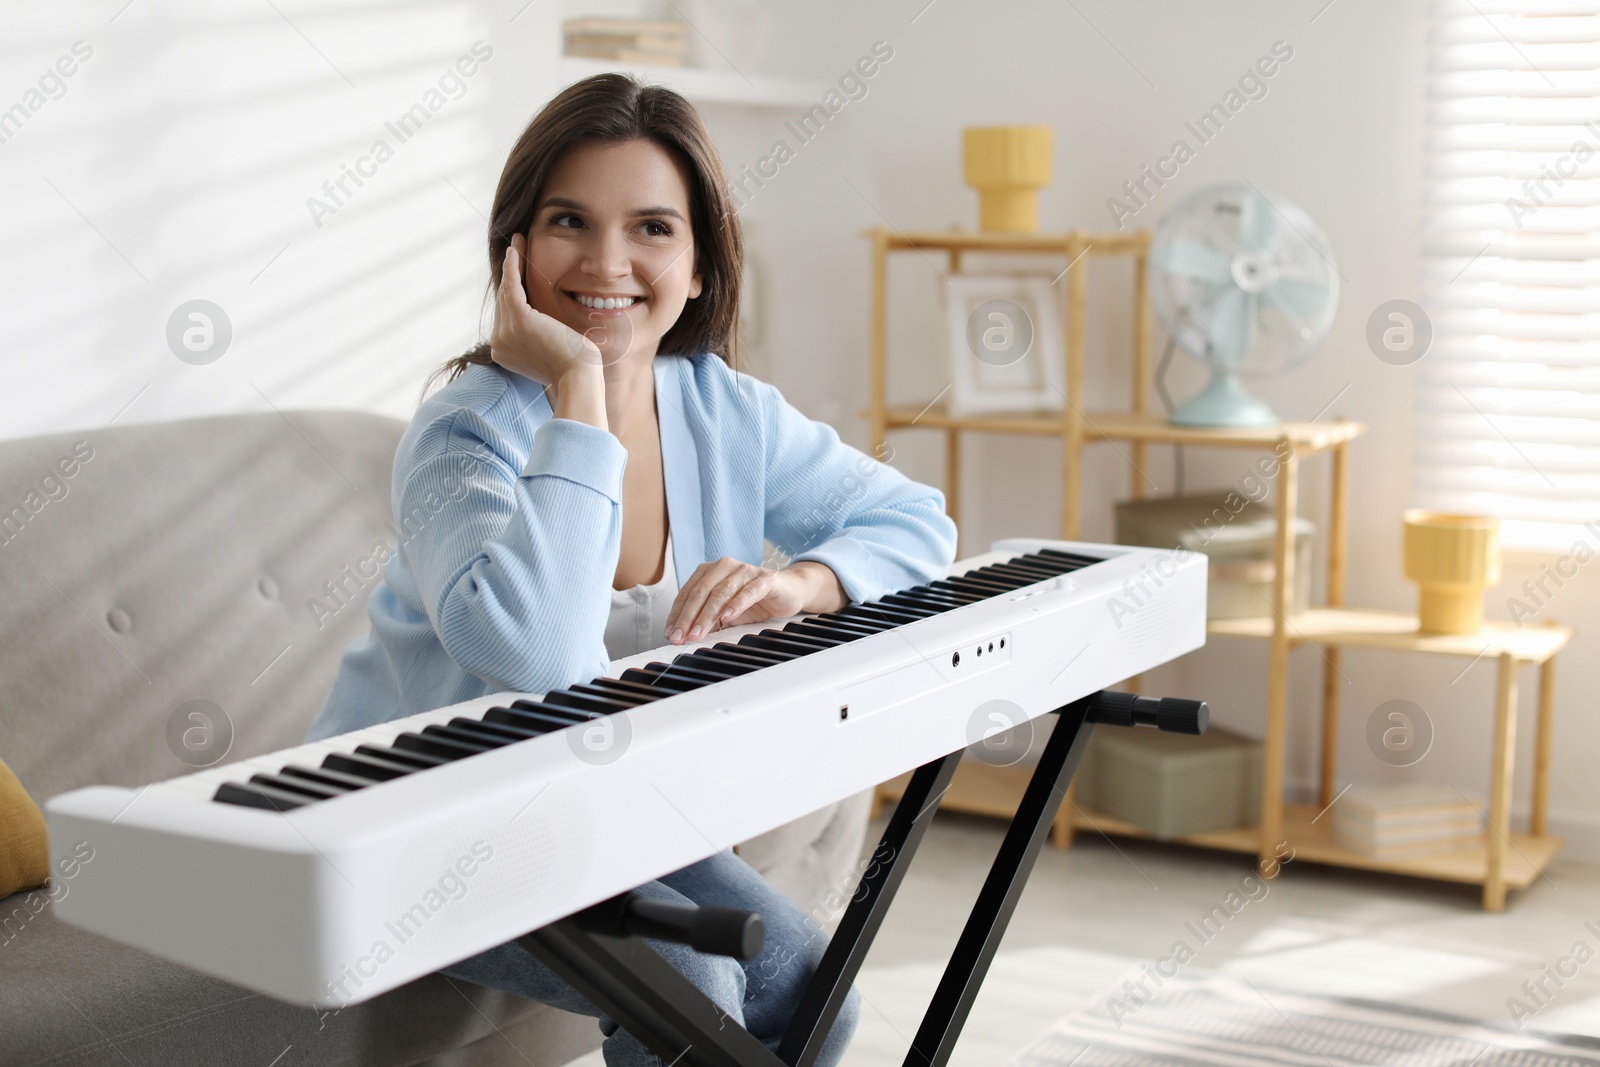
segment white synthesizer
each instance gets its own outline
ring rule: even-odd
[[[546,694],[501,693],[143,787],[89,787],[55,796],[46,805],[53,863],[87,840],[95,852],[55,911],[65,921],[287,1001],[330,1008],[356,1003],[558,920],[964,747],[992,731],[995,707],[1029,720],[1187,653],[1205,643],[1205,556],[1178,551],[1033,539],[1007,539],[953,566],[945,579],[832,612],[719,630],[700,641],[614,661],[606,677]]]

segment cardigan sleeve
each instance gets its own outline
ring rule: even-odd
[[[841,441],[833,427],[811,419],[788,403],[773,385],[753,379],[760,400],[765,436],[765,536],[794,560],[816,560],[832,568],[850,600],[860,602],[944,576],[955,555],[957,529],[945,511],[942,491],[913,481],[894,468]]]
[[[537,427],[527,462],[520,474],[485,443],[469,443],[458,431],[449,447],[417,463],[396,491],[397,515],[424,517],[401,546],[431,623],[451,660],[498,689],[537,693],[605,673],[609,665],[604,640],[608,588],[620,555],[622,476],[628,453],[612,433],[576,420],[552,418]]]

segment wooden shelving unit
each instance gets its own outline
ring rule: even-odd
[[[1263,875],[1277,872],[1277,844],[1289,841],[1299,859],[1482,885],[1485,909],[1503,909],[1506,889],[1526,887],[1547,866],[1562,842],[1546,835],[1553,658],[1571,637],[1571,630],[1556,626],[1522,630],[1490,623],[1480,634],[1449,637],[1419,635],[1415,616],[1345,608],[1349,446],[1366,428],[1352,421],[1285,423],[1265,429],[1202,429],[1173,426],[1149,410],[1151,311],[1146,275],[1150,233],[993,235],[958,231],[909,233],[877,227],[862,234],[872,241],[871,372],[869,419],[872,449],[881,456],[888,430],[914,428],[946,433],[946,509],[959,523],[961,435],[967,431],[1060,436],[1063,452],[1061,538],[1075,541],[1080,530],[1082,449],[1088,443],[1125,441],[1131,445],[1130,496],[1142,499],[1147,445],[1168,444],[1274,452],[1281,457],[1275,481],[1274,581],[1258,618],[1211,622],[1213,635],[1265,640],[1269,645],[1261,814],[1258,826],[1180,839],[1185,843],[1255,854]],[[1495,659],[1498,671],[1487,835],[1484,846],[1470,852],[1408,861],[1374,861],[1336,845],[1323,812],[1335,797],[1341,651],[1345,646]],[[1036,252],[1065,257],[1063,311],[1066,400],[1061,410],[952,417],[942,404],[888,406],[887,270],[890,253],[909,250],[944,253],[955,273],[965,252]],[[1073,267],[1086,256],[1129,255],[1135,268],[1130,410],[1088,412],[1078,405],[1083,383],[1087,272]],[[1286,805],[1283,798],[1290,651],[1307,643],[1319,646],[1323,667],[1319,806]],[[1332,463],[1326,542],[1326,606],[1290,616],[1294,584],[1293,519],[1298,510],[1300,462],[1326,452]],[[1529,834],[1512,834],[1509,825],[1518,668],[1528,663],[1541,665],[1533,812]],[[962,763],[941,805],[984,814],[1011,814],[1031,767],[993,767],[970,759]],[[1138,828],[1078,807],[1070,793],[1052,833],[1057,846],[1067,847],[1076,828],[1144,837]],[[898,797],[900,781],[880,786],[879,800]]]

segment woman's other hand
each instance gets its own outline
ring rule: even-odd
[[[665,635],[672,644],[697,641],[715,630],[803,613],[831,611],[842,607],[849,601],[832,569],[817,561],[805,560],[776,571],[725,556],[719,560],[700,564],[679,591],[666,622]]]

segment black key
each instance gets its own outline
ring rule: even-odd
[[[852,629],[869,635],[884,632],[894,628],[899,624],[881,619],[870,619],[859,616],[844,616],[836,612],[811,617],[811,621],[815,623]]]
[[[690,667],[658,661],[652,661],[639,669],[659,675],[681,677],[707,685],[723,680],[722,676]]]
[[[596,713],[601,715],[614,713],[625,710],[633,705],[606,697],[576,693],[566,690],[557,690],[545,694],[541,703],[546,707]]]
[[[781,648],[773,647],[763,647],[752,644],[745,638],[740,638],[738,643],[729,645],[729,648],[747,652],[753,655],[773,657],[775,661],[772,665],[789,661],[807,655],[816,650],[810,647],[793,644]]]
[[[859,635],[847,635],[832,633],[813,627],[807,628],[803,622],[795,621],[784,625],[776,630],[777,635],[786,637],[791,636],[822,644],[826,647],[834,647],[846,643]]]
[[[854,639],[873,636],[893,627],[886,625],[869,626],[852,620],[848,623],[844,620],[832,619],[823,620],[817,616],[804,621],[803,626],[819,634]]]
[[[758,661],[765,666],[769,666],[784,662],[793,657],[785,654],[775,653],[769,650],[753,649],[746,646],[736,645],[730,642],[720,642],[711,647],[713,651],[742,659]]]
[[[781,628],[771,627],[758,632],[752,636],[763,637],[768,637],[811,645],[815,650],[820,651],[840,643],[837,639],[806,636],[790,633]]]
[[[832,640],[840,644],[859,639],[869,635],[856,630],[811,622],[794,622],[783,627],[783,632]]]
[[[684,669],[700,674],[714,676],[718,681],[736,677],[745,672],[736,667],[732,667],[702,658],[695,658],[698,653],[688,653],[675,656],[670,665],[673,670]]]
[[[1034,574],[1042,577],[1055,577],[1062,573],[1062,569],[1059,567],[1030,560],[1023,557],[1016,557],[1003,565],[1006,569],[1021,573]]]
[[[1041,569],[1024,565],[1012,564],[996,565],[999,572],[1015,576],[1021,581],[1028,583],[1047,581],[1060,576],[1059,574],[1050,574]]]
[[[752,647],[791,652],[799,656],[809,655],[822,650],[820,646],[810,643],[809,639],[802,638],[797,635],[787,636],[780,636],[778,631],[773,630],[755,634],[746,635],[738,640],[738,644]]]
[[[514,710],[522,710],[546,713],[566,719],[571,723],[584,722],[599,717],[600,713],[586,711],[579,709],[550,707],[542,702],[519,700],[513,702],[511,706]]]
[[[664,693],[658,688],[637,681],[625,680],[619,677],[599,677],[590,681],[586,686],[605,691],[599,695],[615,696],[619,699],[626,697],[639,696],[648,701],[662,699],[668,695]]]
[[[894,613],[911,618],[913,620],[931,617],[940,613],[930,609],[921,607],[910,607],[903,605],[891,605],[883,604],[880,600],[861,605],[867,609]]]
[[[972,592],[965,593],[946,587],[940,587],[930,583],[891,594],[892,595],[915,597],[933,597],[951,601],[961,604],[969,603],[982,598],[979,594]]]
[[[1011,583],[973,573],[939,580],[931,584],[936,588],[958,588],[980,593],[987,592],[990,596],[1003,594],[1014,590]]]
[[[448,725],[461,730],[491,738],[497,738],[506,742],[514,742],[540,736],[546,731],[532,729],[504,724],[493,724],[465,717],[459,716],[450,720]]]
[[[487,751],[501,747],[508,742],[498,737],[438,724],[430,724],[422,728],[421,733],[436,736],[477,747],[481,751]]]
[[[361,745],[356,748],[357,753],[383,758],[410,765],[418,769],[429,769],[451,762],[451,758],[435,754],[396,746],[391,742],[390,746],[384,747],[373,745]]]
[[[345,787],[351,790],[363,788],[373,783],[372,779],[326,768],[314,768],[297,765],[289,765],[281,769],[280,774],[286,777],[292,777],[325,784]]]
[[[940,605],[946,605],[950,608],[965,606],[987,598],[973,594],[963,595],[950,590],[918,588],[918,589],[890,595],[910,602],[910,606],[934,607]]]
[[[1013,576],[994,573],[990,567],[985,566],[972,569],[961,574],[949,576],[953,580],[965,580],[986,583],[990,585],[1009,590],[1015,586],[1019,579]]]
[[[487,723],[511,725],[545,733],[563,729],[574,724],[571,720],[529,710],[514,710],[510,708],[497,706],[489,709],[483,714],[483,721]]]
[[[769,658],[766,654],[750,649],[734,651],[737,647],[730,644],[701,650],[693,655],[707,662],[724,664],[731,668],[741,669],[746,673],[758,671],[782,661]]]
[[[1024,560],[1046,566],[1055,568],[1058,573],[1070,573],[1080,569],[1088,564],[1058,557],[1045,555],[1038,553],[1025,555]]]
[[[1077,564],[1081,567],[1104,561],[1100,559],[1049,548],[1041,548],[1036,550],[1041,554],[1055,558],[1060,558]]]
[[[446,758],[415,751],[401,751],[392,746],[384,747],[367,744],[357,745],[355,752],[360,755],[383,759],[409,766],[414,770],[427,769],[449,762]]]
[[[268,786],[294,793],[301,794],[313,800],[329,799],[350,792],[348,788],[331,786],[292,777],[260,773],[251,776],[249,782],[261,785]]]
[[[924,594],[915,597],[901,594],[890,594],[881,598],[881,602],[889,606],[928,610],[938,613],[942,613],[969,603],[936,596],[932,594]]]
[[[678,693],[690,691],[702,687],[707,682],[697,679],[690,679],[679,676],[666,677],[637,668],[629,668],[622,673],[621,679],[655,687],[671,693]]]
[[[965,576],[999,584],[1013,590],[1032,583],[1032,579],[999,569],[997,565],[991,565],[974,569]]]
[[[934,588],[952,590],[968,593],[978,593],[985,599],[1002,595],[1013,590],[983,580],[961,577],[957,578],[941,579],[933,584]]]
[[[322,766],[327,769],[351,774],[379,782],[391,780],[413,772],[420,767],[381,757],[354,753],[330,753],[324,760]]]
[[[1011,569],[1002,564],[989,564],[974,569],[968,572],[968,576],[978,576],[1010,584],[1028,584],[1032,579],[1030,575],[1024,574]]]
[[[856,631],[866,635],[876,634],[886,629],[892,628],[892,624],[882,620],[872,621],[860,618],[843,617],[836,613],[831,612],[807,617],[801,621],[833,628],[841,628]]]
[[[1081,568],[1077,565],[1058,559],[1054,559],[1036,554],[1028,554],[1017,558],[1016,562],[1049,571],[1054,575],[1068,573]]]
[[[737,661],[729,657],[703,649],[680,657],[675,661],[700,670],[721,674],[725,677],[738,677],[759,669],[761,665],[745,661]]]
[[[405,754],[420,753],[440,757],[445,760],[453,760],[487,751],[487,747],[469,744],[438,736],[414,732],[406,732],[395,737],[392,743],[396,751]]]
[[[592,692],[596,695],[609,697],[622,701],[632,702],[634,707],[657,700],[669,695],[659,688],[619,679],[601,678],[587,684],[572,687],[574,691]]]
[[[872,608],[862,604],[852,604],[840,610],[837,615],[844,618],[859,618],[869,621],[890,623],[894,626],[905,625],[927,616],[920,614],[915,615],[895,609],[887,608]]]
[[[213,797],[214,801],[283,812],[311,803],[311,797],[262,784],[228,782],[221,784]]]

